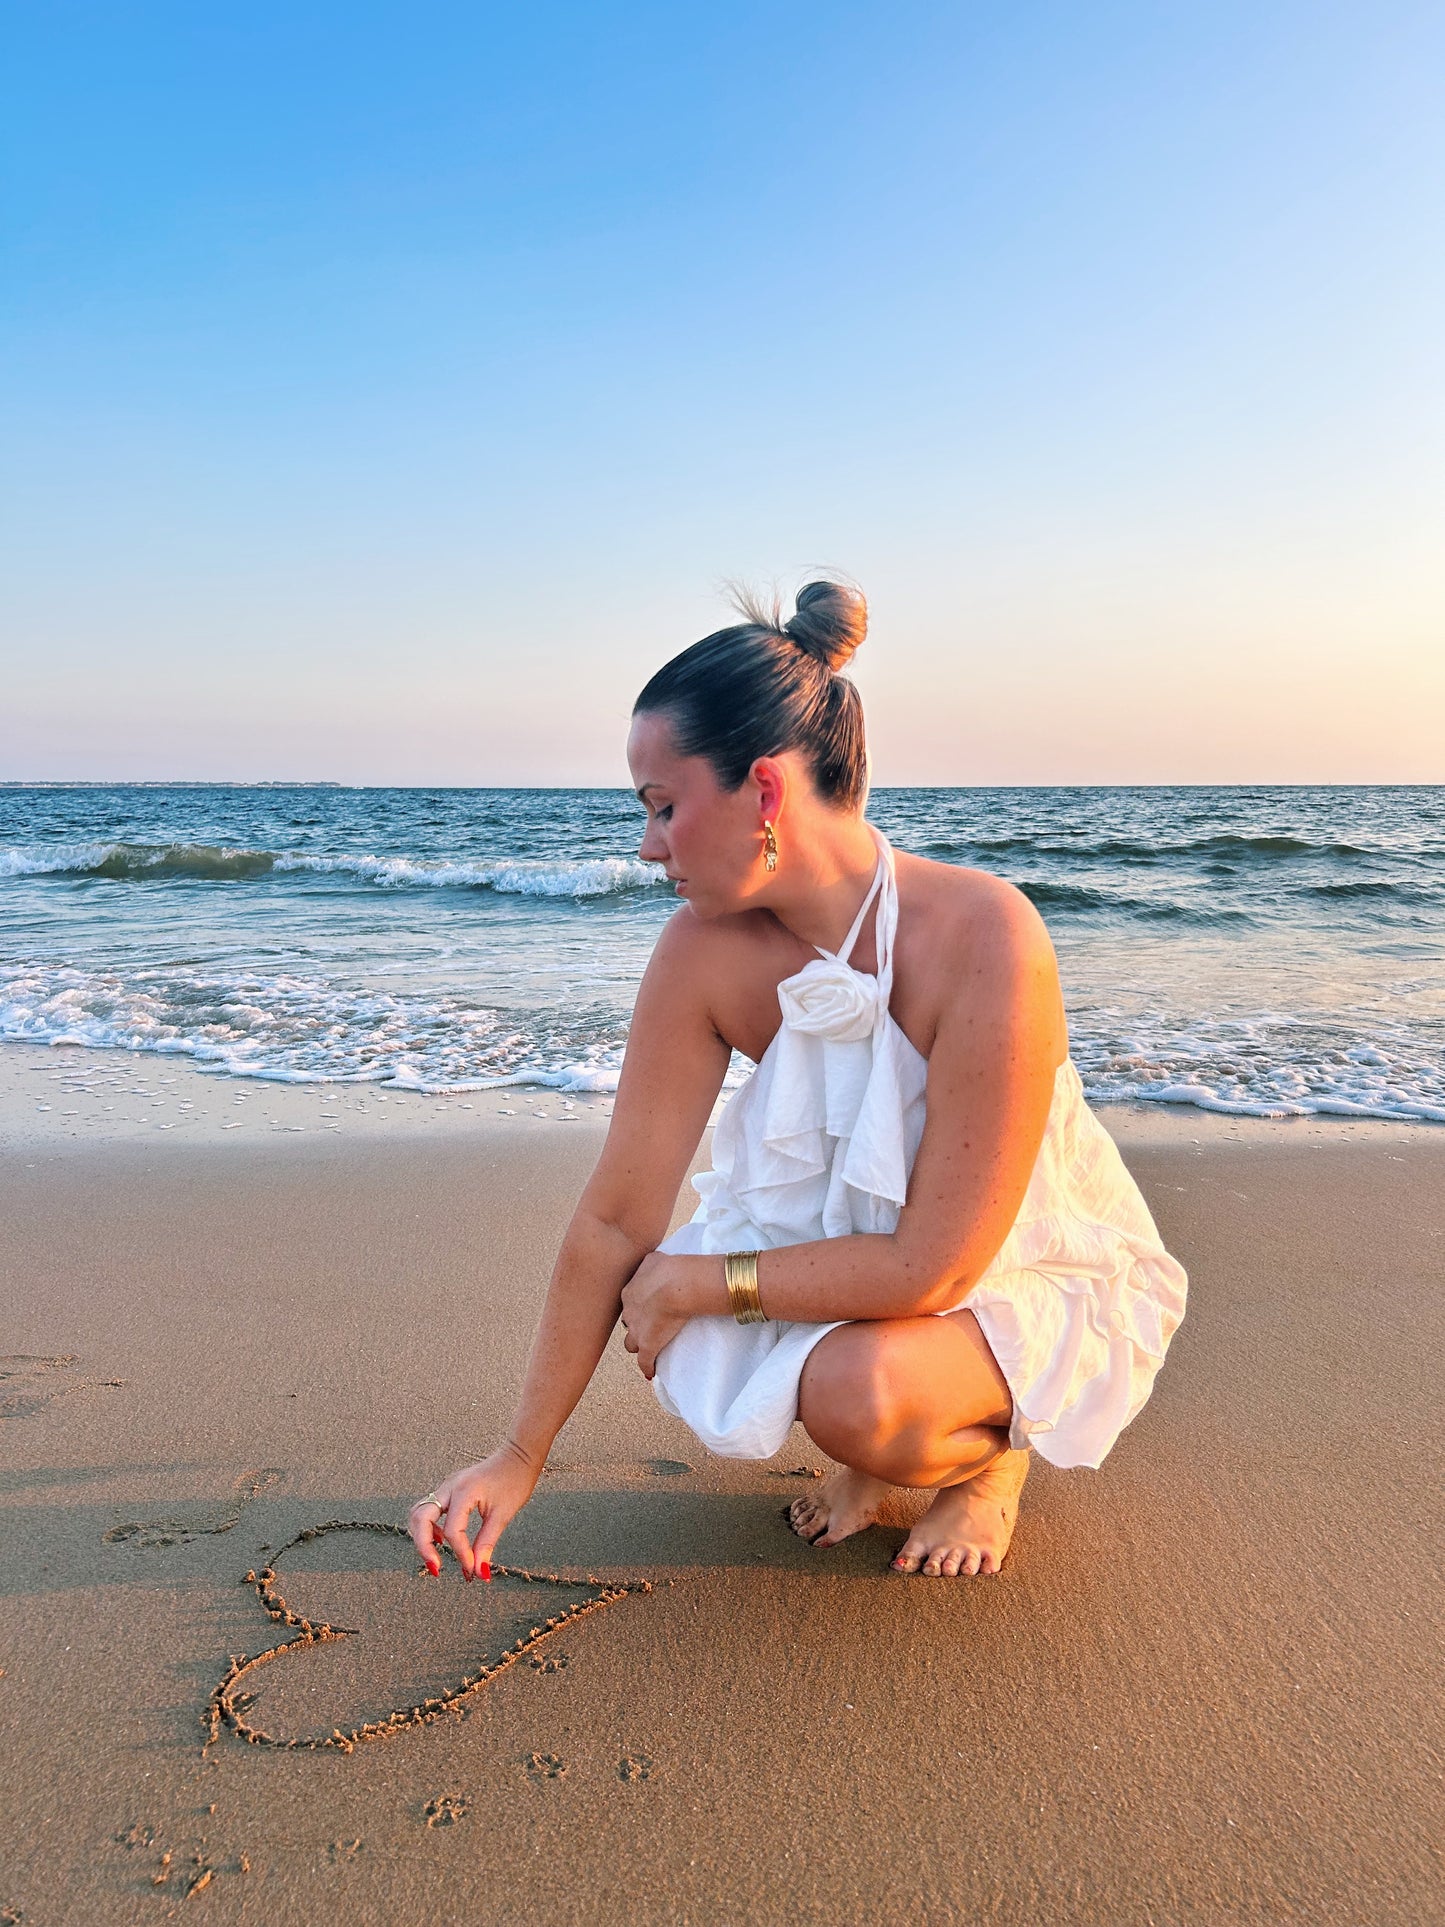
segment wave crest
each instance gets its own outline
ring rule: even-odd
[[[314,855],[300,852],[273,852],[189,843],[155,845],[92,842],[15,847],[0,852],[0,878],[55,875],[129,881],[187,878],[213,882],[246,881],[298,872],[341,876],[387,888],[468,888],[537,897],[588,898],[651,888],[665,881],[657,867],[629,858],[538,859],[485,862],[426,860],[365,854]]]
[[[490,862],[427,862],[403,857],[287,855],[275,859],[276,870],[346,875],[389,888],[487,888],[499,893],[543,897],[587,897],[615,894],[652,887],[665,880],[657,868],[627,857],[562,860],[531,859]]]

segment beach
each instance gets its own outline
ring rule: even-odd
[[[1286,5],[1262,9],[889,7],[164,8],[13,9],[8,52],[0,643],[0,1927],[914,1927],[1445,1927],[1445,1670],[1440,1382],[1445,1369],[1445,692],[1439,238],[1445,8]],[[417,1501],[550,1421],[601,1346],[596,1372],[477,1583],[408,1535]],[[892,1569],[934,1494],[880,1491],[874,1472],[977,1480],[941,1501],[903,1562],[991,1566],[954,1578]],[[576,1308],[656,1240],[626,1299],[639,1359]],[[536,1359],[542,1392],[517,1411],[552,1273],[593,1175]],[[974,1317],[830,1327],[971,1296]],[[674,1328],[700,1302],[739,1319]]]
[[[0,1054],[0,1158],[4,1175],[0,1733],[10,1770],[0,1797],[0,1908],[26,1923],[155,1920],[597,1922],[1434,1922],[1441,1915],[1438,1426],[1445,1131],[1409,1122],[1224,1118],[1180,1106],[1101,1109],[1191,1281],[1190,1309],[1150,1403],[1098,1473],[1033,1468],[1008,1566],[997,1580],[907,1580],[886,1569],[902,1533],[876,1527],[823,1554],[791,1535],[781,1509],[824,1462],[800,1430],[771,1464],[712,1460],[661,1409],[617,1336],[498,1559],[533,1578],[426,1581],[396,1527],[426,1485],[489,1447],[507,1421],[559,1236],[606,1131],[606,1096],[498,1090],[447,1095],[248,1082],[122,1053],[12,1045]],[[298,1648],[234,1679],[220,1710],[214,1695],[234,1663],[291,1640]],[[350,1632],[318,1640],[262,1609],[265,1592],[296,1620]]]

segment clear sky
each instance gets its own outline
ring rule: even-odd
[[[369,782],[620,782],[630,701],[659,661],[725,619],[724,578],[795,584],[816,564],[848,571],[871,596],[874,628],[858,660],[878,782],[1445,781],[1445,10],[1435,1],[851,5],[847,0],[404,6],[314,0],[5,5],[0,363],[0,777],[325,778]]]

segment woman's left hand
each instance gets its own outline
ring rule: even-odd
[[[658,1354],[684,1324],[702,1308],[690,1301],[697,1295],[689,1289],[696,1281],[699,1258],[690,1254],[670,1254],[654,1251],[646,1256],[622,1291],[622,1320],[626,1331],[625,1350],[636,1355],[642,1372],[649,1381],[654,1377]]]

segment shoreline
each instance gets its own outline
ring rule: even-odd
[[[253,1145],[290,1138],[364,1144],[383,1136],[473,1139],[496,1130],[532,1133],[540,1123],[606,1127],[614,1095],[523,1085],[441,1094],[363,1082],[289,1082],[203,1069],[185,1054],[90,1049],[87,1045],[0,1043],[0,1152],[53,1155],[88,1146],[173,1143]],[[1132,1150],[1229,1144],[1385,1144],[1445,1142],[1445,1127],[1428,1121],[1343,1117],[1323,1114],[1278,1118],[1221,1113],[1189,1105],[1094,1103],[1090,1107],[1126,1155]],[[722,1093],[709,1122],[714,1124],[730,1093]]]

